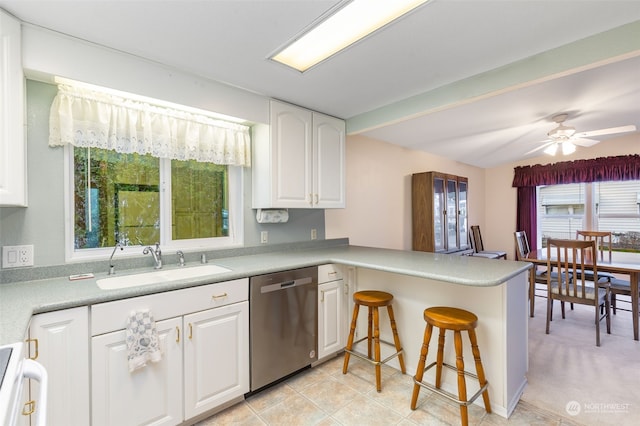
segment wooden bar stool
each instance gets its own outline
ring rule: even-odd
[[[353,299],[355,303],[351,325],[350,332],[345,350],[343,374],[347,373],[350,355],[353,355],[366,360],[375,365],[376,379],[376,388],[379,393],[381,390],[381,364],[385,363],[397,356],[399,360],[401,370],[403,374],[406,372],[401,346],[391,303],[393,299],[393,295],[389,293],[380,291],[360,291],[353,294]],[[387,308],[394,340],[394,344],[380,339],[379,324],[379,312],[377,308],[387,306]],[[368,331],[367,336],[354,342],[354,337],[360,305],[368,307]],[[396,352],[382,361],[380,359],[380,342],[395,347]],[[353,345],[367,339],[368,354],[366,356],[353,350]],[[374,355],[372,359],[372,342]]]
[[[481,361],[475,330],[478,318],[475,314],[465,310],[449,307],[433,307],[424,310],[424,319],[427,324],[425,329],[424,338],[419,361],[414,379],[414,386],[410,409],[415,410],[420,388],[424,387],[459,404],[462,424],[468,425],[468,414],[467,407],[482,393],[486,412],[491,414],[491,409],[488,391],[488,386]],[[468,331],[476,368],[477,376],[464,370],[461,331]],[[441,389],[442,366],[457,371],[458,385],[458,397]],[[454,334],[454,341],[456,356],[456,368],[443,362],[445,335],[445,330],[452,330]],[[434,326],[440,328],[438,344],[437,360],[425,368],[429,344]],[[481,388],[471,398],[467,399],[465,375],[478,380]],[[435,385],[423,382],[423,373],[436,365]]]

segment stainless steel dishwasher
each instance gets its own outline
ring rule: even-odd
[[[255,391],[296,371],[308,366],[317,359],[317,295],[318,289],[317,266],[252,277],[250,279],[250,326],[251,392]]]

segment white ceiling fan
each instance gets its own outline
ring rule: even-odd
[[[542,141],[543,145],[527,153],[528,154],[543,149],[543,152],[549,155],[555,155],[559,148],[564,156],[573,153],[576,149],[576,145],[586,147],[593,146],[601,141],[589,137],[593,137],[621,133],[632,132],[636,130],[636,125],[629,125],[576,133],[575,127],[565,125],[564,123],[569,114],[563,113],[552,116],[552,120],[559,125],[547,133],[549,139]]]

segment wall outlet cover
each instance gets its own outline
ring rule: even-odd
[[[2,268],[9,268],[30,266],[34,265],[34,245],[22,245],[20,246],[6,246],[2,247]]]

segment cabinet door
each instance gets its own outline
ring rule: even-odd
[[[322,208],[345,208],[345,121],[336,118],[313,112],[313,151],[314,155],[313,170],[313,207]]]
[[[84,307],[71,309],[36,315],[32,318],[29,331],[29,357],[42,364],[47,371],[48,382],[47,425],[78,425],[89,424],[89,349],[88,308]],[[39,393],[39,382],[30,379],[30,392],[32,396]]]
[[[333,354],[344,348],[344,323],[343,302],[344,288],[342,279],[318,285],[318,292],[318,359],[322,359],[326,356]]]
[[[458,225],[459,233],[460,249],[468,249],[469,247],[468,225],[467,198],[468,191],[467,186],[467,180],[459,176],[458,181]]]
[[[272,190],[274,207],[308,208],[312,207],[312,168],[312,111],[290,105],[271,101],[271,165],[273,172]]]
[[[246,301],[184,316],[185,343],[184,350],[185,415],[186,420],[240,396],[249,391],[249,353],[248,320],[249,316],[248,303]]]
[[[0,171],[0,206],[27,206],[26,167],[26,144],[24,138],[24,88],[25,84],[21,59],[21,30],[20,21],[5,13],[0,8]]]
[[[457,198],[458,194],[457,189],[457,180],[455,176],[448,176],[446,179],[446,236],[446,247],[447,251],[456,251],[460,248],[458,229],[458,205]]]
[[[433,247],[435,252],[446,250],[446,235],[445,231],[446,227],[446,208],[445,185],[445,179],[442,177],[434,176],[433,181],[433,207],[434,227],[434,231],[433,235],[434,241]]]
[[[126,332],[123,330],[92,337],[92,426],[107,425],[119,426],[132,425],[176,425],[182,422],[183,395],[182,388],[182,322],[180,317],[156,322],[162,354],[162,360],[156,363],[149,363],[144,367],[130,373],[128,367],[126,340]]]

